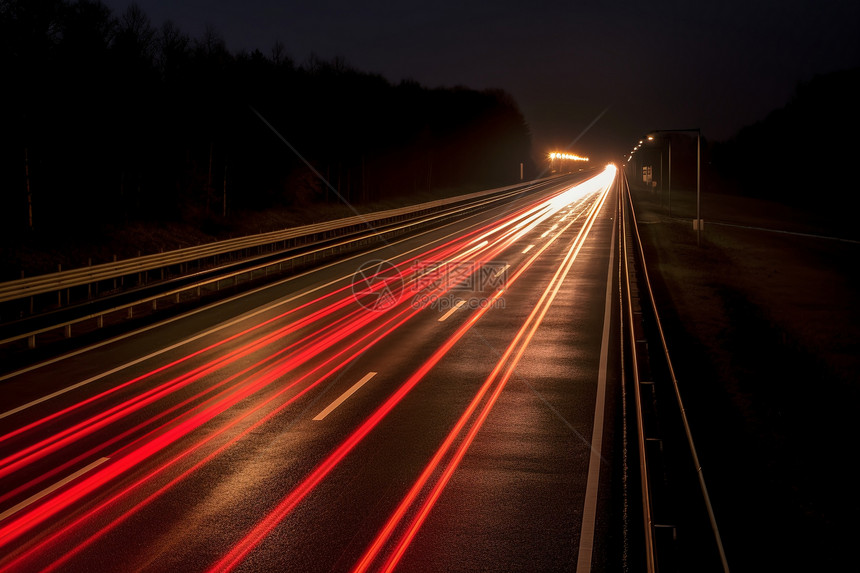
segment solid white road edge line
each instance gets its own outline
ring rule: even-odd
[[[610,326],[612,303],[612,275],[616,244],[616,227],[617,221],[613,219],[613,226],[606,286],[606,297],[604,313],[604,321],[599,362],[598,381],[594,421],[584,504],[576,573],[590,573],[592,561],[601,458],[604,421]]]

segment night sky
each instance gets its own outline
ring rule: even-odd
[[[484,2],[439,0],[417,6],[401,2],[325,0],[303,3],[268,0],[142,0],[138,3],[158,27],[168,18],[193,37],[200,37],[206,25],[214,27],[232,51],[259,49],[268,55],[275,40],[281,40],[289,56],[300,65],[312,53],[326,60],[339,55],[359,70],[379,73],[395,83],[407,77],[430,87],[462,85],[477,89],[499,87],[514,95],[531,127],[536,155],[568,144],[603,111],[609,109],[572,150],[601,158],[626,152],[638,137],[649,130],[701,127],[706,138],[723,139],[787,103],[799,81],[860,64],[860,2],[849,0],[759,2],[728,0],[704,3],[677,1],[586,3],[572,2],[496,2],[489,9]],[[126,0],[106,0],[117,15],[131,2]]]

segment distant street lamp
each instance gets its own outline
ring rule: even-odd
[[[648,136],[648,140],[653,141],[656,134],[667,133],[665,134],[676,133],[688,133],[695,132],[697,137],[697,183],[696,218],[694,221],[694,228],[697,233],[697,246],[701,246],[701,235],[703,226],[703,222],[701,216],[701,128],[692,128],[690,129],[654,130]],[[671,179],[671,141],[669,140],[669,176]],[[671,216],[671,202],[669,205],[669,213]],[[671,191],[669,184],[669,200]]]
[[[672,150],[671,139],[667,138],[666,139],[668,146],[667,185],[667,196],[668,214],[671,218],[671,148]],[[647,137],[648,141],[655,141],[655,135],[648,135]],[[661,192],[663,183],[662,172],[662,152],[661,155]]]

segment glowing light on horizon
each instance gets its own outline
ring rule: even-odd
[[[589,161],[589,158],[581,156],[574,154],[559,152],[551,152],[548,157],[552,160],[566,160],[581,161],[585,162]]]

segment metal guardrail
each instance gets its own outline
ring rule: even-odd
[[[642,330],[640,315],[638,329],[642,338],[637,340],[634,308],[640,303],[647,305],[659,337],[661,354],[665,361],[690,456],[697,475],[698,487],[701,492],[715,546],[719,555],[721,568],[725,573],[729,573],[729,566],[700,463],[678,384],[648,271],[632,199],[626,177],[622,172],[622,207],[622,233],[624,277],[626,287],[627,317],[629,326],[634,394],[636,404],[638,445],[645,531],[646,568],[649,573],[659,570],[656,528],[660,526],[655,519],[655,486],[650,478],[655,469],[648,466],[651,459],[647,444],[649,431],[641,391],[643,383],[651,386],[653,392],[655,381],[640,380],[640,354],[636,346],[647,348]],[[645,289],[640,291],[635,278],[639,278]],[[630,264],[634,259],[639,270],[630,269]],[[634,251],[628,252],[627,240],[628,236]],[[632,222],[628,229],[627,213]],[[641,352],[646,362],[648,352]],[[631,276],[635,277],[631,283]]]
[[[416,217],[450,206],[521,188],[547,180],[543,179],[524,184],[524,183],[393,209],[249,236],[225,240],[202,245],[112,262],[8,281],[0,284],[0,303],[11,301],[109,280],[236,252],[318,235],[330,236],[334,232],[344,232]]]
[[[631,266],[632,258],[628,244],[629,237],[625,201],[625,179],[622,171],[619,181],[620,188],[619,213],[622,222],[620,234],[622,277],[624,298],[622,308],[626,307],[626,313],[622,312],[622,318],[629,334],[629,341],[633,392],[636,417],[636,431],[642,504],[645,559],[645,569],[647,573],[653,573],[657,570],[656,559],[656,541],[654,535],[654,529],[649,461],[646,444],[646,435],[642,401],[639,356],[637,352],[636,321],[634,314],[634,297],[632,293],[635,289],[635,280],[631,280],[633,273]]]
[[[253,241],[237,240],[224,241],[228,246],[221,245],[219,252],[223,254],[237,249],[272,244],[269,239],[275,235],[275,242],[283,241],[285,232],[298,232],[292,236],[309,236],[301,231],[311,229],[316,236],[322,233],[321,229],[339,230],[341,238],[318,239],[301,247],[274,253],[183,276],[154,285],[144,292],[136,291],[121,293],[79,305],[72,317],[63,316],[62,309],[43,315],[36,315],[23,320],[0,325],[0,345],[28,338],[28,347],[35,348],[36,336],[62,328],[66,338],[71,337],[71,325],[96,318],[98,327],[102,327],[104,315],[126,310],[131,318],[135,306],[151,303],[155,310],[158,300],[173,297],[179,302],[180,294],[196,289],[198,297],[202,288],[213,287],[218,291],[222,282],[227,281],[237,284],[240,276],[247,275],[250,280],[260,270],[265,274],[274,268],[281,272],[287,264],[291,268],[332,255],[393,237],[415,229],[482,209],[545,184],[554,177],[391,210],[375,213],[370,217],[353,217],[250,237]],[[104,274],[97,279],[86,273],[75,278],[78,287],[99,280],[108,280],[138,273],[147,262],[131,259],[132,266],[102,265]],[[160,263],[148,269],[164,268],[166,260],[172,265],[180,263],[176,252],[148,256],[157,257]],[[202,251],[209,257],[220,243],[213,243],[207,251],[196,248],[181,250],[194,253],[189,260],[196,260]],[[403,223],[387,222],[407,214],[409,219]],[[26,323],[13,334],[7,331],[21,322]],[[363,231],[353,231],[356,226],[372,229]],[[369,220],[377,223],[375,229],[368,224]],[[18,298],[33,296],[29,291]],[[71,284],[64,284],[59,290],[69,288]],[[93,266],[76,271],[90,271]],[[44,292],[54,292],[55,287]]]

